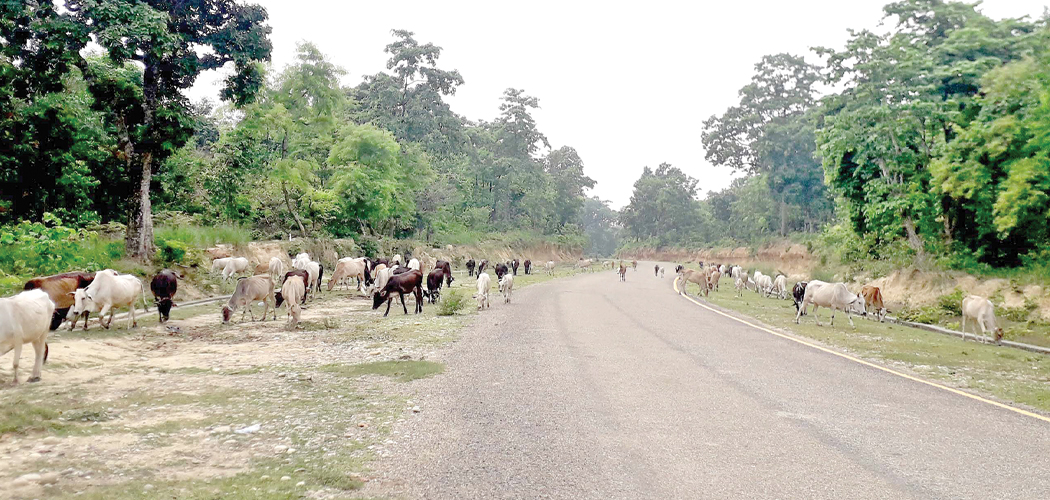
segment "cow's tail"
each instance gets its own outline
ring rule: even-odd
[[[45,350],[44,354],[43,363],[46,363],[48,358],[49,351],[49,347],[47,343],[45,341]]]
[[[144,306],[144,310],[145,312],[149,312],[148,304],[146,299],[145,292],[145,286],[141,286],[140,286],[140,290],[142,295],[142,298]],[[140,280],[140,284],[141,285],[141,281]]]

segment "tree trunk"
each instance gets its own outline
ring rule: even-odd
[[[150,188],[152,173],[152,153],[144,153],[141,157],[141,175],[138,193],[136,199],[132,204],[128,222],[125,245],[127,257],[143,262],[149,262],[155,253],[154,238],[150,193]]]
[[[282,190],[285,202],[288,210],[293,217],[297,224],[301,232],[301,237],[307,237],[307,232],[300,219],[297,213],[293,208],[290,202],[290,198],[286,186],[286,182],[282,181]]]
[[[785,201],[781,200],[780,203],[780,220],[781,218],[780,227],[780,236],[785,238],[787,230],[787,205]]]
[[[925,254],[922,242],[915,229],[914,223],[909,216],[905,216],[904,219],[903,224],[906,230],[908,243],[916,251],[919,256],[923,256]]]

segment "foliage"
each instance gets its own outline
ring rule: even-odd
[[[961,305],[963,299],[967,294],[962,290],[957,288],[951,293],[939,296],[937,304],[938,306],[945,314],[953,316],[962,316]]]
[[[113,262],[123,257],[123,249],[119,243],[103,239],[96,233],[82,229],[77,229],[61,225],[61,221],[54,214],[44,213],[43,222],[24,222],[0,227],[0,272],[20,276],[57,274],[73,269],[95,271],[112,266]]]
[[[449,288],[446,293],[442,294],[438,303],[437,314],[440,316],[450,316],[458,314],[466,308],[468,303],[466,295],[459,289]]]
[[[608,206],[608,202],[592,196],[584,201],[580,216],[580,224],[588,241],[588,245],[585,251],[586,255],[596,255],[605,257],[613,255],[620,246],[621,242],[621,230],[618,220],[618,213]]]

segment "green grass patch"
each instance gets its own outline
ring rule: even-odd
[[[69,425],[61,420],[61,412],[56,409],[31,402],[25,398],[17,397],[10,400],[5,400],[0,407],[0,436],[10,433],[22,433],[38,431],[49,432],[61,430]]]
[[[357,377],[367,375],[377,375],[394,378],[404,382],[425,378],[442,373],[446,366],[442,363],[429,361],[396,360],[365,363],[351,365],[337,364],[332,364],[321,366],[320,371],[337,374],[349,377]]]
[[[238,247],[246,247],[248,243],[252,241],[252,235],[250,230],[239,226],[231,225],[204,226],[190,225],[179,225],[177,226],[160,226],[155,229],[155,238],[159,240],[176,241],[180,242],[187,246],[199,248],[206,248],[213,247],[218,244],[228,244]]]

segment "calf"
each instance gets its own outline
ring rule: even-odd
[[[507,274],[500,280],[499,285],[499,289],[503,296],[506,303],[510,303],[514,280],[513,274]]]
[[[528,276],[531,272],[531,267],[532,263],[530,259],[526,259],[523,264],[524,268],[524,274]]]
[[[38,382],[41,378],[42,366],[47,359],[48,349],[46,340],[55,310],[55,304],[45,291],[36,289],[22,292],[12,297],[0,298],[0,357],[13,349],[13,366],[14,383],[18,384],[18,370],[23,344],[33,343],[35,354],[35,362],[29,382]]]
[[[619,276],[621,282],[625,282],[627,280],[625,278],[627,270],[626,266],[622,263],[619,266],[618,272]]]
[[[288,304],[288,312],[289,320],[286,326],[287,330],[294,330],[301,318],[301,307],[300,303],[305,294],[305,282],[302,277],[297,275],[285,280],[279,293],[280,298],[289,297]],[[274,308],[275,309],[281,305],[277,303]]]
[[[786,277],[780,273],[772,283],[766,294],[767,297],[775,293],[777,294],[778,298],[782,300],[786,298],[787,291],[786,286]]]
[[[489,274],[483,272],[478,274],[477,283],[477,293],[473,296],[478,302],[478,310],[482,310],[485,308],[490,307],[488,296],[491,284],[491,280]]]
[[[99,311],[99,323],[106,329],[110,328],[117,307],[129,307],[128,324],[128,329],[137,326],[137,321],[134,302],[141,296],[144,306],[144,310],[148,313],[148,306],[145,297],[143,284],[136,276],[121,274],[111,269],[96,272],[95,278],[89,286],[83,289],[79,289],[73,294],[74,304],[71,314],[75,317],[86,312]],[[108,322],[103,322],[107,311],[110,316]],[[75,323],[69,328],[72,332]],[[85,321],[84,329],[88,329]]]
[[[964,334],[967,319],[974,321],[977,326],[973,327],[975,336],[979,325],[982,334],[989,332],[995,332],[995,341],[997,345],[1001,345],[1001,341],[1003,337],[1003,329],[997,325],[997,321],[994,312],[994,306],[990,300],[974,295],[969,295],[962,300],[962,329]]]
[[[430,303],[434,303],[439,299],[440,293],[445,276],[445,270],[441,268],[436,268],[427,275],[427,290],[424,291],[424,295],[428,298]]]
[[[421,271],[417,270],[412,270],[408,272],[390,277],[384,288],[374,295],[373,310],[377,310],[383,302],[387,302],[387,307],[383,317],[388,315],[395,291],[399,295],[405,314],[407,314],[407,307],[403,296],[407,293],[413,293],[416,299],[415,314],[421,313],[423,308],[422,304],[423,300],[422,287],[423,276]]]
[[[515,258],[510,262],[513,275],[517,276],[517,272],[519,267],[519,260]]]
[[[682,284],[680,291],[680,295],[687,295],[687,286],[690,282],[695,283],[700,286],[700,292],[697,294],[701,293],[706,297],[709,293],[709,285],[708,278],[705,272],[689,269],[679,266],[680,268],[678,274],[681,280]]]
[[[869,310],[870,307],[880,322],[883,322],[886,313],[880,288],[871,285],[867,285],[861,288],[861,294],[864,298],[865,306],[865,310]]]
[[[747,288],[749,283],[750,279],[747,272],[740,269],[741,268],[736,268],[736,272],[735,283],[735,288],[737,292],[738,297],[742,296],[743,290]]]
[[[56,330],[67,316],[74,303],[73,293],[79,288],[86,288],[94,279],[96,273],[78,272],[70,272],[50,276],[34,278],[25,283],[24,290],[42,289],[56,305],[50,324],[50,330]],[[85,316],[85,327],[88,318]],[[73,318],[74,326],[77,318]]]
[[[164,269],[151,280],[150,288],[155,298],[155,304],[158,310],[160,323],[165,323],[169,319],[171,307],[178,305],[173,302],[173,298],[177,290],[178,276],[175,272],[169,269]]]
[[[474,275],[475,268],[476,264],[474,260],[470,259],[466,261],[466,267],[468,271],[468,277],[473,277]]]
[[[266,314],[269,310],[274,287],[273,283],[269,276],[261,275],[245,278],[241,278],[238,282],[234,292],[226,305],[222,307],[223,324],[228,324],[237,309],[243,307],[241,322],[243,322],[245,313],[251,313],[252,322],[256,321],[250,304],[261,300],[264,304],[264,311],[261,319],[265,321]],[[272,319],[276,320],[276,307],[274,307]],[[285,297],[292,303],[292,299]]]
[[[509,272],[508,268],[505,264],[499,263],[501,264],[496,264],[495,268],[495,272],[498,280],[502,280],[503,276]]]
[[[717,270],[712,270],[708,275],[708,288],[717,291],[719,287],[720,280],[722,273]]]
[[[863,299],[858,295],[851,293],[843,283],[825,284],[817,286],[810,283],[805,292],[802,305],[796,316],[796,324],[800,323],[800,317],[810,303],[814,306],[813,315],[818,326],[822,326],[816,313],[818,307],[828,307],[831,311],[831,325],[833,326],[834,317],[837,310],[845,310],[850,325],[855,327],[850,315],[854,310],[859,309],[859,313],[865,313]]]

